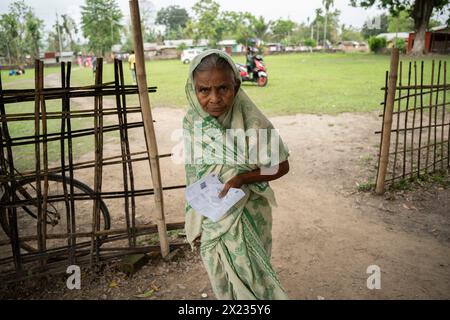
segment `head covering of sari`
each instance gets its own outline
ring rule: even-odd
[[[199,129],[209,142],[223,137],[228,129],[241,129],[245,131],[252,129],[267,129],[269,134],[274,128],[272,124],[255,105],[244,91],[240,87],[235,97],[233,105],[223,114],[217,118],[210,115],[204,110],[197,99],[194,80],[194,72],[203,59],[210,55],[215,54],[227,61],[230,66],[237,81],[241,82],[240,73],[230,56],[221,50],[207,50],[196,57],[191,64],[185,90],[189,104],[183,122],[184,132],[192,135],[184,149],[193,148],[189,143],[194,142],[193,133],[195,128]],[[211,173],[217,173],[220,180],[224,183],[235,176],[244,172],[252,171],[262,167],[268,167],[277,163],[270,163],[271,150],[270,139],[266,139],[268,144],[266,161],[252,164],[247,161],[243,164],[228,165],[226,161],[222,164],[209,164],[193,162],[185,165],[187,186]],[[190,243],[201,234],[203,217],[186,204],[186,228],[187,238]],[[276,205],[275,197],[272,190],[267,182],[262,182],[241,187],[248,196],[253,191],[263,196],[272,204]],[[288,158],[288,150],[280,138],[278,154],[279,164]],[[238,156],[248,156],[249,150],[237,150]],[[233,208],[239,210],[239,204],[243,205],[246,202],[242,200]],[[205,138],[203,138],[202,148],[205,148]],[[220,133],[221,137],[216,136]]]

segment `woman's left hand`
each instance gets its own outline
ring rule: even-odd
[[[239,176],[235,176],[226,183],[223,190],[219,193],[219,198],[222,198],[226,196],[230,188],[241,188],[244,183],[243,184],[243,179]]]

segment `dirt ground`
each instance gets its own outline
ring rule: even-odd
[[[335,116],[302,114],[270,118],[291,150],[290,164],[291,169],[288,175],[272,183],[279,206],[273,210],[273,265],[291,299],[450,299],[450,189],[433,184],[425,184],[420,188],[408,191],[391,192],[381,196],[357,191],[358,183],[365,183],[372,172],[380,138],[373,133],[382,125],[377,112],[360,114],[346,113]],[[169,262],[155,257],[131,278],[117,270],[117,262],[112,262],[100,271],[84,270],[81,289],[71,291],[66,288],[66,275],[53,276],[40,283],[30,281],[13,287],[2,287],[0,298],[19,299],[214,299],[207,275],[197,252],[181,248]],[[158,107],[153,110],[160,154],[171,153],[174,146],[180,142],[171,140],[172,133],[180,128],[184,110]],[[166,222],[183,222],[183,190],[178,190],[165,193]],[[184,183],[183,165],[173,163],[170,158],[161,159],[163,186],[179,185]],[[137,203],[137,221],[144,224],[154,222],[153,198],[147,197]],[[116,189],[122,178],[121,166],[113,166],[105,170],[104,181],[105,191]],[[150,188],[148,163],[141,162],[135,165],[136,184],[142,188]],[[379,266],[381,271],[381,289],[369,290],[366,285],[368,276],[367,268],[372,265]],[[114,227],[124,222],[123,204],[119,201],[108,201],[107,205],[111,212]],[[146,150],[142,130],[133,130],[130,135],[133,152]],[[105,154],[117,154],[121,148],[116,137],[109,137],[105,146]],[[91,185],[93,180],[91,170],[78,171],[76,178]],[[80,161],[92,159],[93,153],[86,153]]]

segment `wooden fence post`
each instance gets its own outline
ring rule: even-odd
[[[397,82],[397,77],[399,61],[399,48],[393,48],[391,54],[389,78],[388,91],[385,110],[382,134],[380,159],[376,184],[376,193],[380,195],[384,193],[385,181],[386,173],[388,165],[389,160],[390,142],[391,135],[393,114],[393,110],[396,92]]]
[[[157,213],[156,222],[158,229],[159,237],[160,241],[161,253],[164,258],[169,254],[169,245],[164,213],[163,194],[160,171],[159,160],[157,145],[155,134],[147,85],[143,44],[139,6],[138,0],[130,0],[129,2],[132,25],[133,29],[135,54],[136,60],[136,73],[139,92],[139,96],[142,113],[145,134],[146,138],[147,150],[149,156],[151,173],[153,184],[155,201]]]

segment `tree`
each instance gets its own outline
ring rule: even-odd
[[[187,10],[173,5],[168,7],[160,9],[157,14],[156,23],[166,26],[166,35],[173,33],[178,34],[182,33],[182,30],[186,27],[189,20],[189,16]]]
[[[324,32],[324,49],[326,45],[327,35],[327,27],[329,10],[334,4],[334,0],[323,0],[322,2],[325,8],[325,15]]]
[[[82,29],[84,37],[88,39],[88,43],[89,49],[93,51],[97,54],[103,56],[106,52],[111,50],[113,44],[120,42],[122,26],[120,22],[123,16],[116,0],[86,0],[85,5],[81,7],[82,9]]]
[[[62,21],[61,30],[65,36],[67,36],[69,41],[69,45],[72,51],[77,51],[78,46],[75,40],[76,37],[78,33],[78,29],[75,20],[67,14],[64,14],[60,17],[62,17]]]
[[[359,41],[359,42],[363,40],[363,37],[360,30],[352,26],[351,25],[347,27],[344,23],[341,27],[341,36],[340,36],[342,41]]]
[[[17,22],[11,14],[2,14],[0,21],[0,39],[3,41],[0,41],[0,45],[2,49],[2,52],[5,52],[8,58],[9,64],[13,64],[13,60],[17,60],[18,56],[17,47],[15,40],[18,36],[17,27]]]
[[[289,37],[292,33],[296,25],[294,21],[289,20],[279,19],[275,21],[274,21],[271,26],[272,33],[275,41],[280,41]]]
[[[247,46],[249,39],[256,37],[255,24],[257,20],[251,13],[247,12],[237,12],[227,11],[222,13],[222,23],[225,29],[224,31],[224,35],[234,38],[237,42]]]
[[[26,5],[24,1],[20,0],[10,4],[8,13],[2,14],[0,17],[0,50],[8,57],[9,63],[20,63],[24,61],[26,56],[30,55],[36,58],[39,56],[40,42],[41,42],[43,26],[43,21],[36,17],[31,7]]]
[[[370,7],[377,3],[378,8],[387,9],[392,15],[397,16],[402,11],[406,10],[414,21],[414,26],[415,36],[414,45],[412,50],[412,54],[419,55],[424,53],[425,45],[425,36],[433,11],[443,11],[448,8],[450,4],[450,0],[349,0],[352,6]]]
[[[414,30],[414,21],[406,11],[400,11],[396,16],[392,15],[391,14],[388,18],[388,32],[409,32],[413,30]]]
[[[327,31],[328,39],[332,42],[336,42],[338,39],[339,20],[340,14],[340,10],[329,11],[328,14],[324,14],[322,8],[318,8],[315,10],[316,16],[312,23],[315,27],[316,31],[316,40],[319,45],[320,39],[324,39],[324,33],[325,16],[327,20]]]
[[[321,26],[324,24],[324,18],[322,14],[323,13],[321,8],[318,8],[314,10],[316,15],[314,20],[312,24],[316,26],[316,39],[317,39],[316,43],[319,44],[320,27]]]
[[[25,42],[28,48],[27,52],[32,55],[34,59],[39,59],[39,55],[41,43],[42,35],[42,31],[44,24],[43,20],[37,18],[31,10],[26,13],[26,21]]]
[[[375,36],[381,33],[385,33],[388,32],[388,15],[383,13],[383,14],[374,17],[369,20],[371,22],[365,22],[362,28],[361,32],[364,38],[367,39],[371,37],[371,36]]]
[[[199,39],[204,38],[208,40],[211,47],[216,47],[218,42],[221,40],[226,29],[226,25],[224,23],[222,15],[220,13],[220,5],[213,0],[200,0],[195,3],[192,9],[195,14],[195,18],[190,25],[189,23],[188,29],[194,36],[194,40],[198,41]]]
[[[253,23],[253,27],[254,33],[256,38],[263,40],[267,40],[269,30],[270,26],[270,22],[266,22],[263,16],[258,17],[260,18],[255,19]]]
[[[296,25],[289,40],[289,44],[292,45],[299,45],[304,43],[305,39],[309,39],[311,36],[311,31],[309,25],[310,24],[301,23]]]

